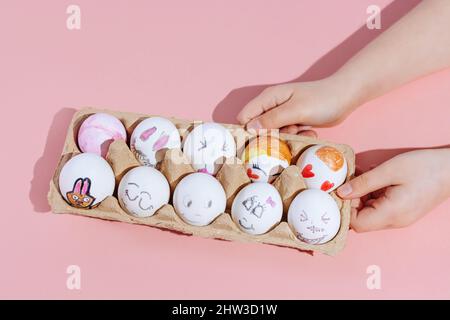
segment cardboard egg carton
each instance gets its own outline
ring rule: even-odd
[[[287,211],[291,202],[296,195],[305,188],[300,168],[294,165],[303,151],[311,145],[320,144],[326,144],[335,147],[343,153],[348,163],[348,172],[347,179],[353,175],[355,170],[355,156],[353,151],[349,146],[307,137],[280,133],[279,138],[287,142],[293,155],[292,165],[283,170],[273,183],[280,193],[284,207],[282,221],[265,235],[252,235],[242,232],[234,223],[229,212],[232,202],[238,191],[250,182],[243,163],[237,158],[226,158],[216,177],[224,188],[227,198],[227,212],[221,214],[208,226],[198,227],[187,224],[177,215],[171,204],[166,205],[161,208],[151,217],[141,218],[130,215],[121,208],[116,197],[116,193],[103,201],[94,209],[80,209],[70,206],[59,193],[58,178],[63,165],[73,156],[80,153],[77,143],[77,136],[80,125],[89,115],[100,112],[108,113],[120,119],[127,129],[128,139],[138,123],[151,115],[86,108],[78,111],[74,116],[68,129],[63,151],[50,185],[48,196],[49,203],[54,213],[68,213],[108,220],[138,224],[167,229],[191,235],[225,240],[255,242],[299,249],[303,251],[318,252],[334,255],[344,248],[349,227],[350,219],[350,200],[341,200],[333,191],[331,194],[338,204],[341,214],[341,223],[340,228],[335,238],[325,244],[313,245],[298,240],[287,222]],[[170,185],[172,194],[177,183],[185,176],[194,171],[180,149],[173,149],[167,151],[163,156],[163,160],[159,168],[166,177]],[[116,178],[116,190],[121,178],[129,169],[140,165],[129,148],[128,141],[115,141],[110,146],[107,156],[107,160],[111,165]],[[239,157],[246,143],[256,135],[245,130],[242,126],[222,124],[228,128],[235,138]],[[172,121],[179,130],[183,140],[195,124],[202,121],[189,121],[166,117]]]

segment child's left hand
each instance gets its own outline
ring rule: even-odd
[[[407,226],[415,222],[437,205],[450,197],[450,149],[434,149],[408,152],[397,156],[375,168],[360,175],[345,184],[338,189],[338,195],[345,199],[352,199],[351,227],[357,232],[373,231],[388,228],[398,228]]]

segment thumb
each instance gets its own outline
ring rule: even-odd
[[[269,110],[255,118],[250,121],[247,125],[247,129],[263,129],[261,128],[270,129],[276,129],[297,123],[295,113],[296,109],[294,105],[291,101],[287,101],[281,105]]]
[[[346,199],[352,199],[359,198],[377,190],[387,187],[393,184],[393,176],[389,169],[388,163],[384,163],[379,166],[356,177],[338,188],[337,192],[340,197]]]

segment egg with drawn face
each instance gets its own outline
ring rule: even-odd
[[[121,207],[130,214],[139,217],[148,217],[154,215],[156,211],[169,202],[170,190],[169,183],[161,172],[151,167],[141,166],[132,169],[125,174],[121,180],[118,189],[118,199]]]
[[[298,239],[309,244],[314,244],[314,245],[326,243],[334,238],[339,230],[340,226],[340,213],[339,208],[335,200],[326,192],[315,189],[308,189],[300,193],[295,197],[290,206],[288,212],[288,222]]]
[[[250,234],[255,235],[263,234],[267,232],[280,222],[282,217],[283,207],[281,198],[276,188],[268,183],[260,182],[262,183],[251,183],[239,191],[233,202],[231,212],[232,217],[237,226],[243,231]]]
[[[204,226],[209,224],[218,216],[225,211],[226,205],[226,195],[222,186],[216,178],[208,174],[202,173],[192,173],[183,178],[178,184],[175,189],[173,197],[173,203],[176,212],[186,223],[197,226]]]
[[[248,177],[254,182],[271,182],[276,176],[280,174],[282,170],[290,165],[292,156],[288,145],[283,141],[271,136],[260,136],[250,141],[244,150],[242,158],[245,164]]]
[[[61,170],[59,177],[59,189],[62,196],[72,207],[83,209],[89,209],[94,208],[107,197],[113,194],[115,186],[115,179],[113,171],[111,167],[107,161],[99,155],[92,153],[84,153],[73,156],[70,160],[66,162]]]
[[[223,159],[226,158],[236,156],[236,145],[233,137],[229,131],[221,125],[216,123],[204,123],[197,126],[189,133],[184,142],[183,151],[193,168],[199,172],[215,175],[220,168]]]
[[[145,166],[154,167],[163,160],[164,151],[168,149],[181,148],[181,140],[179,132],[173,123],[167,119],[160,117],[152,117],[144,120],[137,125],[132,134],[130,141],[130,148],[140,163]]]
[[[297,164],[301,169],[303,178],[308,189],[319,189],[323,191],[330,192],[334,190],[344,183],[347,175],[347,162],[344,156],[340,151],[333,147],[325,145],[316,145],[309,148],[303,152],[298,161]]]

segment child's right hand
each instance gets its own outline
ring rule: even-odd
[[[307,126],[325,127],[334,125],[344,120],[353,110],[358,104],[354,96],[350,91],[351,86],[341,80],[337,81],[331,77],[316,81],[292,83],[278,85],[267,88],[259,95],[252,100],[242,109],[237,118],[241,124],[246,124],[249,129],[273,129],[282,128],[282,131],[287,133],[296,134]]]

